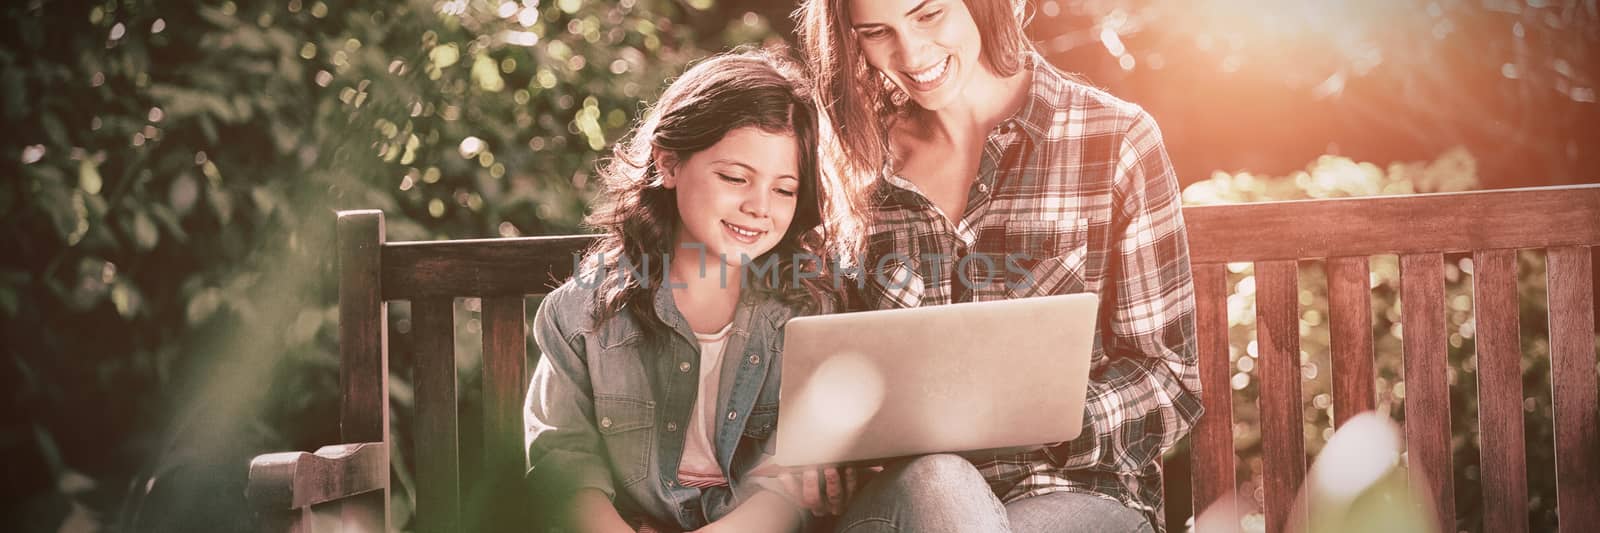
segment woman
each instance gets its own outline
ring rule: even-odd
[[[1154,121],[1139,107],[1082,84],[1055,69],[1032,49],[1023,33],[1022,0],[807,0],[798,11],[800,37],[835,135],[833,167],[873,187],[868,205],[863,307],[891,308],[1083,292],[1099,293],[1101,304],[1083,431],[1078,439],[1022,454],[935,455],[893,466],[862,490],[841,522],[842,529],[1073,531],[1163,530],[1160,456],[1185,435],[1201,412],[1194,333],[1193,292],[1176,181]]]
[[[831,292],[816,279],[791,283],[796,257],[821,257],[824,196],[816,164],[817,116],[799,69],[772,53],[750,52],[718,56],[701,62],[673,82],[602,171],[605,187],[589,223],[605,232],[575,277],[545,297],[535,318],[534,335],[542,353],[528,392],[525,417],[530,479],[549,496],[571,502],[571,526],[582,531],[796,531],[805,515],[792,481],[756,475],[768,455],[776,419],[782,326],[789,317],[832,308]],[[775,264],[782,275],[747,280],[745,263]]]

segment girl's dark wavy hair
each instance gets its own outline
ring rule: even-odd
[[[673,250],[680,219],[674,191],[665,187],[654,163],[658,154],[671,153],[681,162],[719,142],[729,131],[753,126],[767,132],[793,134],[799,156],[799,182],[796,212],[788,230],[774,249],[754,260],[764,266],[772,255],[777,255],[777,283],[768,275],[763,283],[747,279],[748,287],[770,293],[787,303],[815,310],[834,297],[824,284],[829,278],[827,260],[797,266],[795,259],[800,253],[826,258],[828,232],[823,223],[824,194],[821,189],[818,166],[818,114],[804,70],[776,50],[739,50],[702,60],[669,84],[655,105],[647,110],[635,130],[613,147],[613,155],[600,164],[599,177],[603,188],[585,224],[603,232],[583,263],[587,270],[601,267],[600,304],[595,308],[596,320],[603,323],[628,308],[651,338],[668,330],[654,308],[654,289],[667,281],[663,258]],[[791,284],[797,267],[820,276]],[[618,268],[624,257],[632,268]]]

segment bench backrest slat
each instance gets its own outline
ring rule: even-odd
[[[1374,346],[1373,341],[1369,258],[1362,256],[1329,258],[1325,264],[1328,287],[1328,303],[1335,426],[1340,426],[1355,414],[1374,409],[1375,397]]]
[[[1256,261],[1256,316],[1259,375],[1260,432],[1264,465],[1264,492],[1268,533],[1277,533],[1286,529],[1304,530],[1303,519],[1298,527],[1291,527],[1289,512],[1305,475],[1306,465],[1304,420],[1301,395],[1302,367],[1299,330],[1297,261],[1292,260]]]
[[[1195,286],[1198,347],[1204,413],[1191,432],[1192,451],[1190,459],[1192,499],[1196,513],[1212,504],[1227,505],[1234,503],[1233,499],[1222,500],[1236,487],[1236,463],[1233,442],[1232,401],[1230,383],[1231,370],[1228,332],[1227,271],[1224,264],[1205,264],[1192,267]],[[1222,516],[1237,516],[1235,509],[1220,509]],[[1239,525],[1236,521],[1230,523],[1236,531]]]
[[[1480,458],[1483,484],[1484,530],[1513,533],[1527,531],[1528,526],[1523,407],[1519,305],[1516,282],[1516,250],[1482,250],[1473,253],[1473,276],[1479,410],[1478,416],[1481,439]]]
[[[423,295],[462,297],[500,295],[530,295],[547,293],[572,274],[574,254],[582,251],[595,241],[595,236],[551,236],[533,237],[391,243],[384,247],[383,296],[385,300],[409,300]]]
[[[1407,196],[1351,198],[1184,207],[1192,263],[1216,263],[1379,255],[1418,252],[1443,252],[1494,249],[1539,248],[1574,245],[1592,245],[1600,241],[1600,187],[1589,186],[1447,193]]]
[[[1600,522],[1600,403],[1597,398],[1595,327],[1594,275],[1591,250],[1587,247],[1562,247],[1549,249],[1547,257],[1547,281],[1554,418],[1558,524],[1562,533],[1588,531]]]
[[[511,296],[496,296],[484,298],[482,302],[483,332],[483,382],[482,393],[484,409],[484,460],[485,472],[515,471],[520,475],[524,470],[525,459],[521,439],[510,437],[523,435],[522,407],[530,373],[526,365],[527,341],[525,314],[525,298],[519,294]]]
[[[1436,523],[1446,528],[1453,527],[1455,515],[1451,452],[1450,406],[1447,373],[1448,368],[1444,300],[1443,256],[1437,253],[1404,254],[1400,257],[1402,328],[1401,334],[1404,363],[1404,427],[1410,479],[1413,487],[1425,487],[1434,499]]]
[[[417,485],[428,489],[419,491],[416,500],[417,531],[429,533],[461,530],[462,506],[460,491],[461,484],[458,415],[457,377],[455,351],[454,298],[434,296],[413,300],[411,305],[413,345],[415,350],[413,374],[416,401],[414,441]]]

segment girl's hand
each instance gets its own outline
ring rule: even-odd
[[[798,495],[803,507],[816,516],[825,516],[842,514],[849,499],[872,475],[882,470],[882,467],[836,466],[789,470],[778,477],[792,494]]]

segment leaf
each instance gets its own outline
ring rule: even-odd
[[[41,123],[44,128],[48,138],[52,144],[59,146],[72,146],[71,139],[65,127],[57,116],[51,113],[42,113],[40,116]]]
[[[136,249],[142,252],[152,250],[159,242],[160,233],[156,225],[149,215],[143,211],[138,211],[133,217],[133,233]]]
[[[193,208],[198,199],[199,191],[199,185],[192,172],[186,171],[174,178],[169,187],[168,194],[168,202],[176,216],[186,216]]]
[[[21,69],[9,68],[0,72],[0,88],[4,89],[3,103],[0,103],[0,111],[7,119],[12,121],[21,119],[27,114],[29,101],[26,89],[26,79]],[[22,25],[25,27],[34,25]]]
[[[137,287],[125,281],[119,280],[114,285],[111,292],[111,299],[120,316],[127,320],[133,320],[142,309],[143,300]]]
[[[219,221],[225,224],[232,220],[232,212],[233,208],[231,199],[225,192],[215,189],[209,190],[208,199]]]
[[[103,182],[100,174],[95,163],[90,158],[86,158],[80,162],[79,175],[79,187],[85,192],[92,195],[99,194],[102,188]]]
[[[221,295],[219,290],[213,287],[208,287],[203,289],[190,300],[186,308],[186,319],[190,325],[198,325],[212,316],[221,305]]]
[[[68,246],[77,246],[83,239],[83,235],[87,235],[90,230],[90,209],[83,200],[83,190],[72,190],[72,210],[69,215],[73,229],[67,230],[66,235],[62,235],[62,240],[66,240]]]
[[[0,312],[9,317],[17,317],[20,305],[20,296],[15,287],[7,286],[0,286]]]
[[[151,206],[149,210],[149,214],[160,226],[162,230],[171,238],[181,242],[189,241],[189,235],[183,229],[177,218],[170,209],[161,205],[157,204]]]

